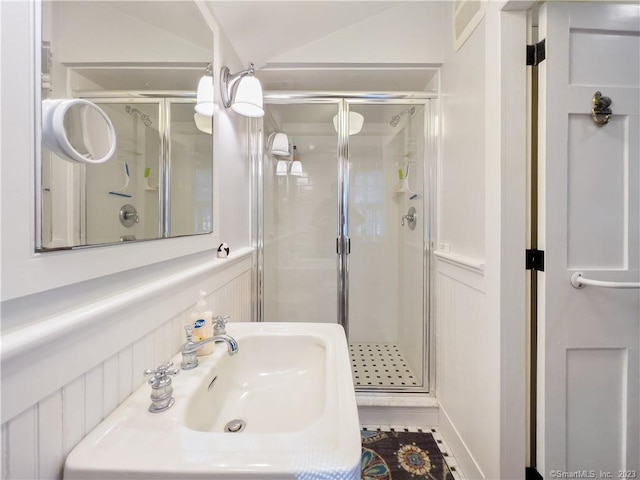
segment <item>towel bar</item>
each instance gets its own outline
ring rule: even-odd
[[[640,282],[619,282],[603,281],[584,278],[582,272],[575,272],[571,277],[571,283],[573,287],[578,288],[582,288],[585,286],[593,286],[605,288],[640,288]]]

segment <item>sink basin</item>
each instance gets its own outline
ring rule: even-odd
[[[222,432],[229,421],[239,418],[245,422],[246,433],[282,433],[299,431],[319,420],[327,403],[327,345],[318,336],[302,335],[272,336],[266,340],[264,335],[250,336],[243,338],[240,355],[232,356],[222,356],[210,376],[204,378],[187,406],[185,423],[188,428],[199,431],[212,432]]]
[[[64,479],[202,479],[359,479],[361,450],[358,418],[345,334],[341,327],[333,324],[293,323],[232,323],[226,329],[239,343],[238,355],[228,356],[225,344],[217,344],[212,355],[200,358],[200,364],[195,370],[183,371],[173,379],[175,405],[167,411],[155,414],[148,412],[150,387],[146,384],[134,393],[75,447],[67,458]],[[177,366],[181,359],[178,355],[173,360]]]

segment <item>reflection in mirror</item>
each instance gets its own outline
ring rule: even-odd
[[[196,86],[212,59],[213,35],[194,2],[176,1],[162,2],[161,8],[154,2],[138,1],[42,2],[42,30],[41,92],[42,105],[41,156],[37,160],[40,176],[38,180],[40,232],[37,247],[39,251],[207,233],[212,232],[212,118],[194,115]]]

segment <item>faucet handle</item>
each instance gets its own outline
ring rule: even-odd
[[[143,372],[144,376],[154,376],[150,379],[149,383],[153,383],[157,381],[163,380],[168,375],[176,375],[179,373],[179,369],[174,369],[170,370],[174,363],[170,361],[166,364],[160,365],[155,370],[147,369]]]
[[[148,369],[143,372],[145,376],[151,376],[148,382],[151,385],[152,391],[150,396],[152,403],[149,407],[149,412],[156,413],[164,411],[171,407],[175,402],[172,396],[173,390],[171,376],[179,374],[179,369],[169,369],[173,366],[173,362],[169,362],[159,366],[154,370]]]
[[[229,318],[230,318],[230,315],[226,315],[222,316],[215,316],[213,319],[214,335],[218,335],[227,333],[226,332],[225,327]]]
[[[186,325],[184,327],[186,335],[187,341],[190,342],[192,341],[193,333],[193,326],[191,325]]]

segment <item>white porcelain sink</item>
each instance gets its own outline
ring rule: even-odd
[[[195,370],[183,371],[173,379],[175,406],[162,413],[148,413],[150,387],[146,384],[130,397],[75,447],[66,460],[64,479],[197,479],[204,478],[227,479],[359,479],[361,447],[357,411],[345,336],[341,326],[330,324],[289,323],[234,323],[228,325],[227,332],[239,342],[239,353],[234,356],[227,355],[225,344],[217,344],[213,355],[200,357],[200,364]],[[238,433],[225,432],[225,426],[232,420],[242,420],[246,426]],[[173,361],[178,366],[181,360],[178,355]]]
[[[264,335],[247,336],[242,339],[241,354],[221,357],[211,375],[204,378],[188,404],[185,423],[188,428],[199,431],[212,432],[224,432],[224,428],[230,420],[241,419],[246,422],[245,432],[268,434],[294,432],[304,429],[320,419],[327,403],[327,345],[317,335],[273,335],[266,339]],[[208,388],[214,377],[216,382]]]

